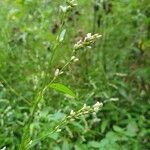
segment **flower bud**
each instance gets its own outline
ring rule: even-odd
[[[59,74],[60,72],[60,70],[59,69],[56,69],[54,74],[56,78]]]

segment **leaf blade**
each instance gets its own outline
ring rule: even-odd
[[[48,86],[51,88],[64,93],[69,95],[73,97],[75,97],[75,93],[74,92],[64,85],[59,83],[52,83]]]

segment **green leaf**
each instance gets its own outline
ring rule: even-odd
[[[130,122],[127,127],[127,135],[131,137],[132,137],[136,136],[139,129],[138,130],[138,125],[137,124],[134,120]]]
[[[58,83],[53,83],[49,85],[49,87],[61,92],[62,92],[69,95],[73,97],[75,97],[75,93],[73,92],[71,92],[73,91],[69,89],[69,88],[62,84]]]
[[[124,133],[124,129],[118,126],[114,125],[113,127],[114,131],[118,132],[119,133]]]
[[[103,121],[101,125],[101,132],[104,133],[108,125],[109,121],[109,119],[108,121],[107,119]]]
[[[101,147],[100,146],[100,142],[95,141],[92,141],[88,142],[88,147],[97,148]]]
[[[64,140],[62,147],[62,150],[70,150],[70,148],[69,144],[67,140]]]
[[[59,42],[62,42],[64,39],[66,31],[66,29],[64,29],[60,34],[59,38]]]

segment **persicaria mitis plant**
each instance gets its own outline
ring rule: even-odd
[[[24,129],[24,133],[23,134],[21,143],[20,148],[20,150],[26,150],[33,146],[37,144],[37,141],[42,140],[43,140],[49,136],[51,134],[55,132],[60,132],[62,127],[64,126],[71,121],[76,120],[74,119],[79,119],[80,116],[82,116],[90,114],[94,114],[94,115],[102,108],[103,104],[99,102],[98,102],[92,106],[87,106],[85,103],[84,105],[81,109],[77,111],[71,110],[70,114],[60,121],[60,123],[53,129],[52,129],[45,135],[44,136],[34,140],[29,134],[30,126],[32,123],[34,119],[36,111],[38,110],[38,106],[44,95],[45,91],[51,88],[64,93],[73,97],[76,98],[76,96],[74,93],[74,92],[64,85],[60,83],[57,83],[55,82],[58,77],[65,72],[64,71],[64,70],[70,63],[79,61],[79,58],[76,57],[76,50],[92,47],[92,46],[96,41],[98,39],[102,36],[101,35],[96,33],[96,34],[91,35],[93,34],[89,33],[84,37],[84,39],[77,42],[74,46],[72,51],[72,55],[70,58],[62,68],[60,69],[57,68],[54,73],[54,77],[53,78],[38,94],[36,99],[34,100],[34,104],[31,109],[31,113]],[[67,10],[72,9],[77,5],[74,0],[70,0],[72,1],[67,1],[67,5],[65,6],[60,6],[60,7],[65,14],[67,12]],[[62,29],[62,31],[58,36],[56,40],[57,42],[62,43],[64,39],[66,33],[66,29]],[[53,48],[53,52],[54,54],[57,49],[57,46]],[[52,57],[54,56],[52,53]]]

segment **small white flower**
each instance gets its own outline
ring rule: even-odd
[[[6,146],[1,149],[0,150],[6,150]]]
[[[74,49],[78,49],[79,47],[80,46],[76,43],[74,46]]]
[[[75,58],[74,61],[75,62],[79,61],[79,59],[77,58]]]
[[[88,105],[84,104],[82,109],[86,109],[88,107],[86,106]]]
[[[128,74],[121,73],[117,73],[114,75],[121,77],[126,77],[127,75]]]
[[[29,143],[29,145],[31,145],[33,141],[31,140]]]
[[[101,35],[97,33],[92,36],[95,38],[99,38],[103,35]]]
[[[103,37],[102,36],[102,35],[98,35],[97,38]]]
[[[58,73],[60,74],[59,75],[63,74],[65,72],[62,71]]]
[[[110,101],[119,101],[119,98],[110,98]]]
[[[93,123],[97,123],[100,122],[101,119],[97,118],[94,118],[93,121]]]
[[[87,33],[87,36],[85,37],[90,38],[92,37],[92,34],[91,33]]]
[[[91,46],[87,46],[88,50],[89,49],[93,48]]]
[[[94,43],[96,40],[97,39],[101,37],[103,35],[101,35],[97,33],[93,35],[90,33],[88,33],[84,39],[79,41],[78,41],[74,46],[75,51],[77,49],[83,48],[89,46],[87,47],[91,48],[91,45],[90,44]]]
[[[103,104],[104,103],[97,102],[97,103],[93,105],[93,108],[95,112],[98,112],[101,106],[102,108]]]
[[[71,60],[73,60],[77,57],[73,56],[72,55]]]
[[[94,107],[94,111],[97,112],[99,111],[99,107]]]
[[[60,72],[60,70],[59,69],[56,69],[54,74],[56,78],[59,74]]]
[[[75,3],[75,0],[70,0],[72,1],[68,1],[68,4],[72,7],[78,6],[77,5],[77,3]]]
[[[60,9],[61,11],[65,13],[67,10],[67,6],[62,6],[61,4]]]
[[[61,132],[61,129],[57,129],[56,133],[57,132]]]
[[[78,49],[82,47],[84,45],[78,41],[74,46],[74,49]]]
[[[82,110],[86,110],[90,109],[90,106],[87,106],[85,103],[82,108]]]
[[[80,39],[77,43],[78,44],[82,44],[84,42]]]
[[[92,34],[90,33],[88,33],[84,39],[84,41],[90,41],[92,37]]]
[[[74,56],[72,56],[71,59],[71,61],[76,62],[79,60],[79,59]]]
[[[72,110],[71,109],[70,115],[75,115],[75,112]]]
[[[94,117],[96,114],[96,112],[91,113],[93,114]]]

